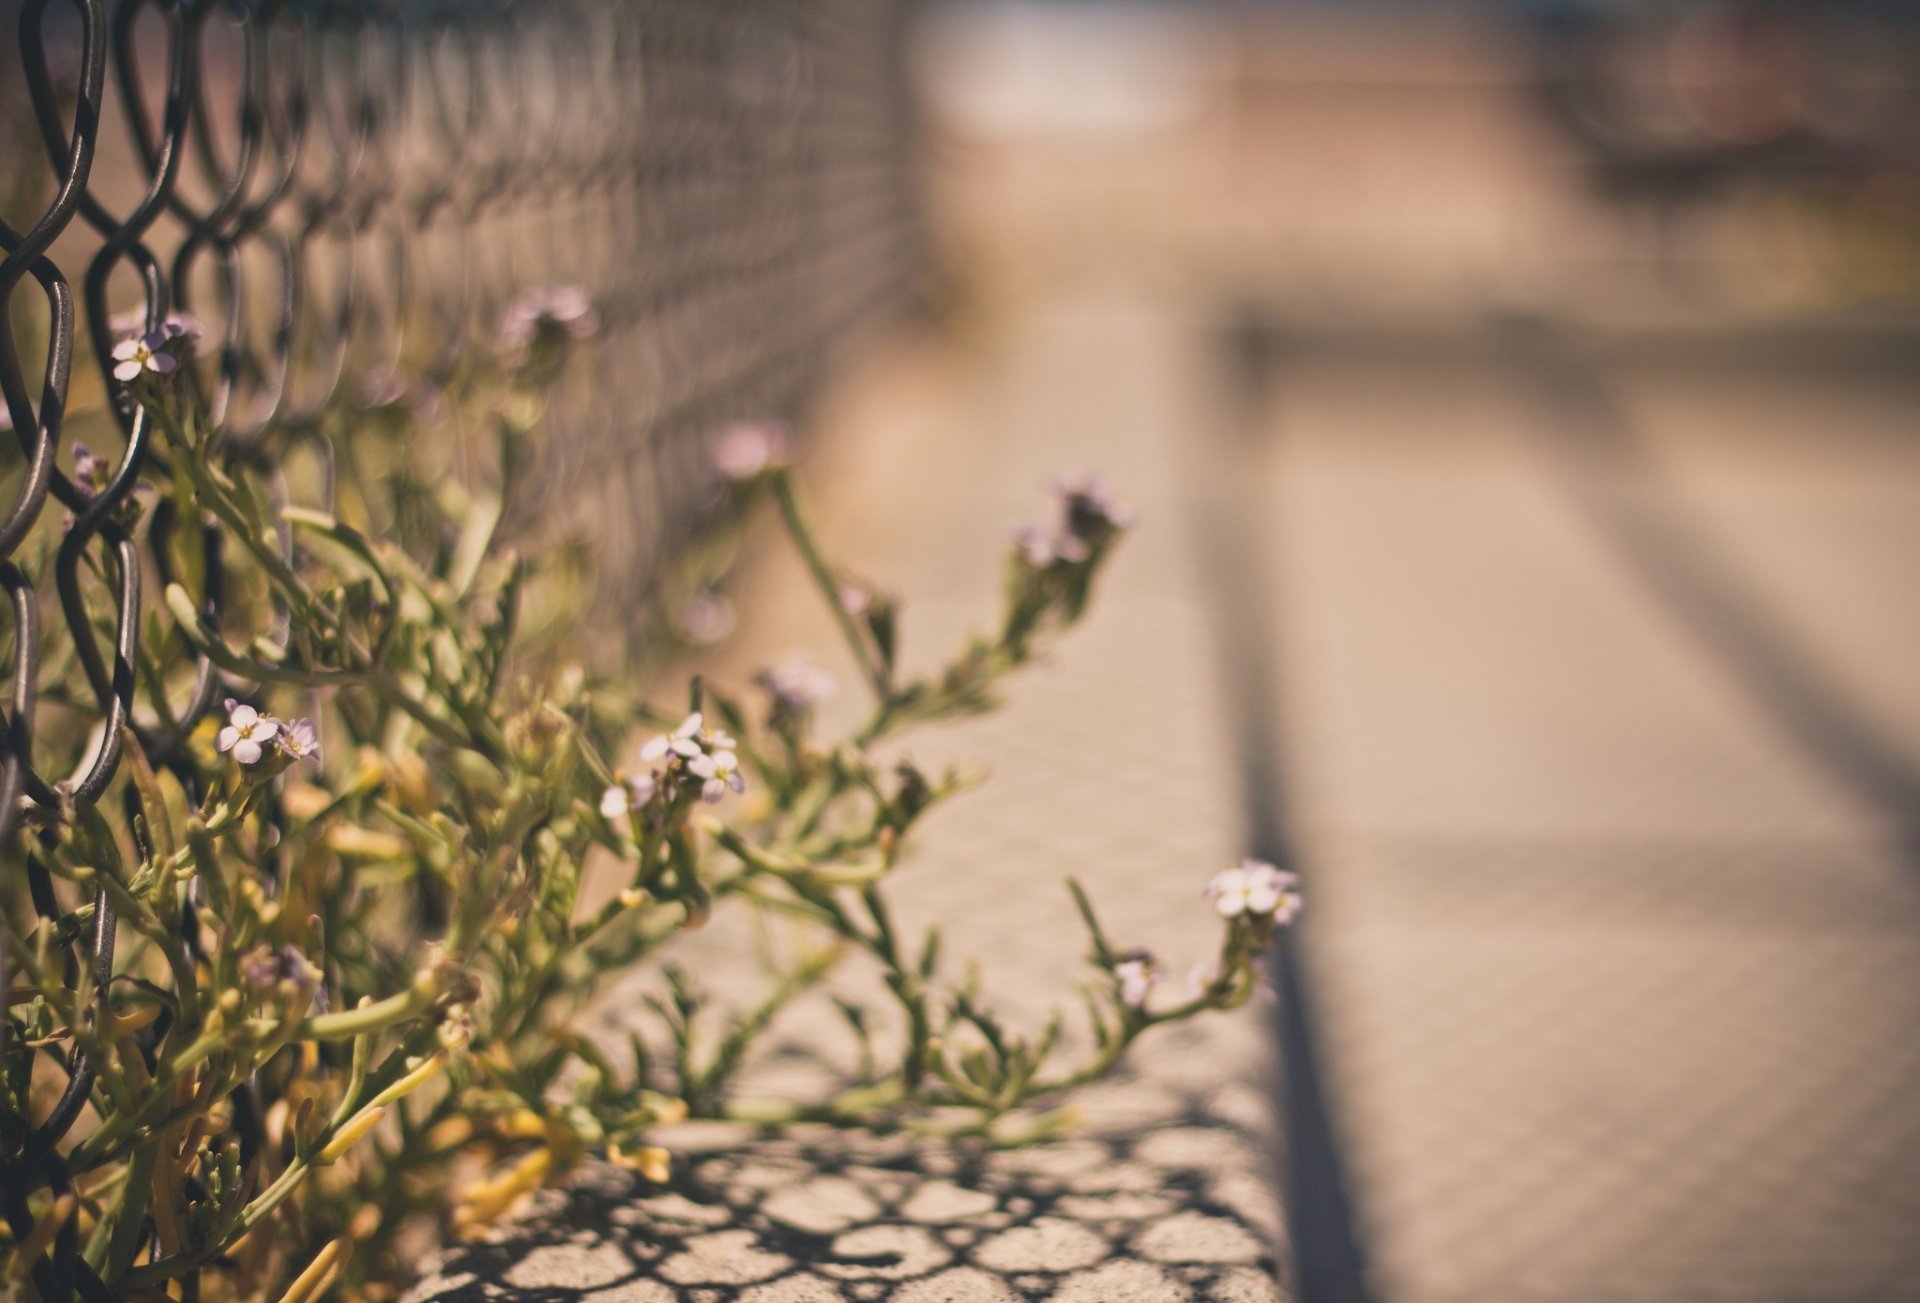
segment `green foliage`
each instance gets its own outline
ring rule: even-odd
[[[1086,1002],[1095,1044],[1083,1060],[1063,1064],[1059,1021],[1030,1034],[1008,1027],[968,981],[947,978],[938,932],[902,937],[884,891],[920,817],[962,788],[960,775],[881,765],[871,748],[912,726],[988,708],[1001,681],[1079,617],[1124,523],[1090,487],[1067,491],[1055,535],[1025,539],[1009,558],[1003,620],[930,676],[903,677],[896,660],[898,604],[823,558],[776,448],[733,482],[742,506],[769,496],[866,678],[872,710],[849,738],[818,739],[806,673],[768,671],[765,711],[695,682],[689,720],[648,711],[618,679],[597,679],[549,654],[587,614],[569,572],[498,546],[503,492],[542,416],[542,394],[582,332],[579,313],[530,312],[505,354],[448,385],[431,431],[406,404],[344,408],[267,446],[232,442],[209,419],[186,333],[160,342],[183,362],[174,372],[143,369],[120,395],[151,413],[161,438],[125,524],[164,585],[135,642],[135,711],[118,776],[97,807],[33,809],[0,874],[7,1017],[0,1029],[0,1164],[30,1210],[0,1245],[0,1270],[24,1282],[63,1235],[112,1290],[180,1290],[180,1297],[313,1297],[334,1286],[381,1298],[404,1273],[402,1237],[424,1222],[447,1234],[484,1226],[592,1154],[665,1180],[670,1160],[650,1133],[687,1117],[882,1125],[939,1117],[950,1132],[1017,1141],[1058,1124],[1033,1107],[1108,1070],[1147,1028],[1246,1000],[1260,949],[1291,908],[1247,908],[1225,919],[1219,967],[1186,998],[1149,1009],[1152,959],[1114,947],[1075,886],[1092,940]],[[865,1070],[825,1099],[750,1101],[733,1086],[757,1039],[783,1006],[858,953],[878,963],[876,1004],[838,999]],[[777,971],[761,1004],[738,1014],[710,1009],[690,974],[662,959],[677,935],[722,907],[804,921],[820,939]],[[648,1004],[660,1035],[613,1052],[572,1025],[604,980],[642,963],[659,978]],[[44,648],[45,747],[90,751],[88,664],[71,645]],[[82,1059],[95,1075],[80,1121],[57,1145],[71,1188],[56,1191],[28,1152],[36,1129]],[[80,559],[95,636],[111,641],[121,553],[97,539]],[[117,914],[110,980],[95,982],[88,962],[97,899]],[[490,470],[450,474],[451,430],[490,432]],[[210,671],[230,701],[181,728]],[[26,568],[58,565],[56,531],[43,529]],[[664,727],[631,770],[613,761]],[[104,461],[74,473],[98,492]]]

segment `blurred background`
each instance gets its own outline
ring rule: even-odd
[[[550,283],[587,286],[602,324],[513,505],[525,536],[591,554],[613,641],[647,621],[702,644],[734,622],[674,561],[720,500],[702,442],[732,421],[794,419],[831,538],[916,594],[931,628],[966,627],[960,595],[994,583],[993,552],[1051,472],[1102,470],[1140,518],[1085,653],[1064,654],[1057,720],[1006,766],[1043,796],[997,808],[994,846],[1043,857],[1065,821],[1126,891],[1121,828],[1209,822],[1208,839],[1296,867],[1310,902],[1297,942],[1276,959],[1290,1288],[1317,1300],[1920,1300],[1920,76],[1920,12],[1908,3],[1207,3],[1202,0],[799,0],[342,7],[318,24],[296,7],[193,5],[204,122],[144,235],[173,297],[208,321],[238,438],[296,439],[330,411],[422,405],[519,292]],[[3,0],[6,219],[24,231],[54,196],[32,100],[74,99],[82,80],[75,6],[47,6],[46,89],[29,86],[20,0]],[[90,193],[107,206],[100,228],[71,212],[48,254],[77,286],[160,168],[123,114],[111,74]],[[172,6],[112,6],[151,117],[159,132]],[[80,368],[69,426],[99,448],[121,447],[100,378]],[[112,254],[80,326],[145,303],[133,266]],[[47,315],[28,279],[7,301],[35,385]],[[985,880],[949,910],[1004,911],[1020,880]],[[747,576],[734,590],[775,612],[797,597]],[[977,920],[983,944],[1022,950],[998,920]],[[10,382],[11,423],[34,410]]]
[[[947,317],[985,385],[1032,391],[1029,439],[1061,439],[1151,503],[1137,545],[1191,548],[1183,579],[1204,593],[1252,848],[1301,869],[1310,900],[1282,1000],[1287,1185],[1296,1287],[1306,1299],[1891,1299],[1920,1297],[1920,554],[1920,12],[1896,4],[1167,4],[976,2],[925,8],[912,47]],[[1177,502],[1184,540],[1153,532]]]

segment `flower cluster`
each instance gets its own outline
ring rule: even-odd
[[[803,654],[794,653],[775,665],[762,669],[754,680],[769,696],[768,728],[783,735],[796,735],[804,729],[817,705],[835,695],[838,686],[835,678]]]
[[[1061,481],[1051,490],[1059,510],[1059,518],[1051,528],[1027,526],[1015,530],[1012,536],[1019,556],[1033,570],[1047,570],[1057,565],[1078,566],[1088,562],[1131,523],[1131,511],[1115,503],[1099,479],[1091,478],[1079,481]]]
[[[530,292],[512,303],[503,315],[500,331],[502,341],[511,352],[525,350],[544,337],[581,339],[591,336],[598,328],[598,318],[586,293],[573,285],[547,286]]]
[[[1119,984],[1121,1002],[1128,1008],[1137,1010],[1144,1009],[1150,992],[1164,977],[1164,970],[1155,956],[1146,949],[1135,949],[1123,956],[1113,967],[1113,974]]]
[[[1296,875],[1259,860],[1243,859],[1240,864],[1216,875],[1203,892],[1220,916],[1229,920],[1244,918],[1286,927],[1303,907]]]
[[[1249,858],[1215,875],[1203,892],[1216,914],[1225,919],[1229,927],[1221,953],[1191,965],[1186,974],[1186,999],[1216,1007],[1231,1007],[1253,991],[1272,998],[1276,990],[1260,952],[1276,929],[1291,924],[1303,906],[1296,875],[1265,862]],[[1167,976],[1159,960],[1149,950],[1107,951],[1102,946],[1120,1005],[1150,1022],[1155,1018],[1147,1009],[1150,994]]]
[[[517,387],[537,391],[545,388],[559,376],[571,346],[597,332],[600,323],[587,294],[575,286],[559,285],[539,288],[514,301],[503,314],[499,332],[501,356]]]
[[[113,466],[110,460],[93,452],[86,444],[76,441],[73,447],[74,461],[73,483],[86,497],[93,498],[106,488],[112,477]]]
[[[225,704],[229,720],[217,735],[216,744],[219,751],[231,755],[238,764],[250,768],[275,759],[287,762],[319,758],[320,745],[315,727],[309,719],[299,719],[287,722],[259,711],[253,706],[228,698]]]
[[[707,646],[725,639],[737,624],[737,614],[730,600],[722,593],[709,589],[696,594],[686,603],[679,616],[678,631],[683,638],[695,646]]]
[[[616,771],[616,782],[604,789],[599,805],[600,814],[609,819],[615,819],[642,809],[648,804],[659,789],[658,777],[652,772],[632,776]]]
[[[143,330],[141,318],[125,314],[114,317],[111,324],[121,336],[112,351],[114,377],[124,384],[133,385],[150,376],[163,379],[177,371],[182,362],[191,358],[195,345],[204,333],[200,324],[190,313],[176,312],[169,314],[154,331]]]
[[[670,804],[691,791],[708,803],[720,801],[728,792],[744,793],[745,781],[731,737],[722,731],[705,729],[703,713],[694,711],[670,734],[657,735],[640,750],[641,761],[661,766],[638,776],[615,775],[618,781],[603,791],[599,808],[604,817],[615,818],[641,810],[659,794]]]
[[[790,440],[788,430],[778,423],[742,423],[724,430],[714,439],[710,452],[713,467],[726,479],[739,483],[751,481],[769,469],[785,464]]]
[[[1062,513],[1063,534],[1085,548],[1092,548],[1108,541],[1131,524],[1132,514],[1129,509],[1114,502],[1101,480],[1095,476],[1081,480],[1057,482],[1052,493]]]
[[[263,944],[247,954],[240,963],[240,976],[247,987],[259,998],[303,1003],[309,1000],[322,1012],[327,1006],[323,972],[303,953],[292,945],[275,946]]]

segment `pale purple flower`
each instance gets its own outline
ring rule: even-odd
[[[776,665],[761,669],[754,680],[772,697],[775,710],[789,716],[802,716],[819,702],[829,699],[836,693],[838,685],[834,677],[801,653],[793,653]]]
[[[1022,526],[1012,531],[1012,540],[1019,554],[1032,569],[1046,569],[1058,558],[1053,539],[1043,530],[1034,526]]]
[[[709,803],[718,802],[729,790],[739,794],[745,791],[745,780],[739,769],[736,754],[727,750],[717,750],[711,753],[700,755],[686,761],[687,769],[702,780],[702,799]]]
[[[290,722],[279,736],[279,743],[282,753],[292,760],[318,760],[320,755],[320,741],[314,724],[309,719],[299,719]]]
[[[501,338],[512,349],[523,349],[532,343],[543,331],[560,333],[573,338],[586,338],[598,329],[598,320],[588,296],[578,286],[558,285],[533,290],[511,304],[501,319]]]
[[[689,715],[672,734],[656,736],[643,746],[639,755],[643,761],[652,762],[670,756],[691,759],[702,755],[701,734],[704,720],[702,713],[697,711]]]
[[[690,773],[701,781],[701,796],[708,802],[718,801],[729,789],[736,792],[744,791],[745,781],[739,771],[734,740],[723,731],[705,729],[702,712],[695,711],[672,734],[656,736],[641,749],[640,756],[643,761],[665,761],[670,779],[677,772]]]
[[[261,945],[244,956],[239,964],[241,980],[257,994],[264,997],[277,993],[289,996],[312,995],[324,1009],[324,972],[291,944],[277,949],[269,945]]]
[[[741,423],[728,428],[714,439],[710,455],[715,469],[728,479],[739,482],[753,479],[771,467],[784,464],[789,437],[785,427],[775,423]]]
[[[1152,989],[1163,977],[1163,970],[1155,957],[1147,950],[1133,950],[1113,966],[1113,974],[1120,983],[1121,1002],[1128,1008],[1143,1009]]]
[[[279,732],[279,721],[270,716],[260,714],[253,706],[228,699],[229,723],[218,733],[217,746],[219,751],[230,754],[241,765],[255,765],[263,757],[265,745],[273,740]]]
[[[167,343],[192,344],[204,336],[204,328],[199,319],[191,313],[184,311],[172,311],[162,320],[159,333]]]
[[[1243,916],[1271,919],[1281,925],[1290,923],[1301,907],[1297,876],[1263,861],[1245,859],[1239,865],[1217,874],[1203,892],[1222,917],[1230,919]]]
[[[697,595],[689,601],[681,616],[682,631],[688,640],[698,645],[707,645],[719,641],[732,631],[737,622],[737,616],[731,603],[722,594],[706,592]]]
[[[605,789],[600,800],[599,811],[605,818],[612,819],[622,817],[645,806],[655,793],[659,784],[652,771],[631,777],[615,776],[619,781]]]
[[[154,333],[169,341],[177,339],[192,341],[203,337],[204,330],[198,318],[189,312],[173,310],[164,317]],[[114,314],[109,317],[109,327],[117,335],[145,335],[146,314],[143,309],[131,312]]]
[[[159,332],[122,339],[111,352],[115,362],[113,373],[116,379],[124,383],[133,383],[149,372],[163,377],[178,369],[178,360],[166,350],[169,340]]]
[[[1085,542],[1071,533],[1050,534],[1036,526],[1023,526],[1013,530],[1011,536],[1015,545],[1026,564],[1036,570],[1044,570],[1058,563],[1077,564],[1088,559],[1090,552]]]
[[[1112,532],[1126,528],[1132,521],[1131,511],[1115,502],[1101,480],[1095,476],[1079,480],[1055,482],[1052,492],[1061,509],[1065,530],[1068,536],[1089,543],[1096,542]]]
[[[91,497],[105,488],[112,476],[112,463],[106,458],[93,453],[86,444],[76,441],[73,446],[74,458],[74,478],[76,485]]]

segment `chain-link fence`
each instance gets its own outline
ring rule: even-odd
[[[72,952],[72,982],[104,991],[113,969],[114,914],[104,894],[68,911],[16,836],[24,816],[51,828],[102,801],[131,744],[159,765],[222,693],[217,672],[204,661],[188,703],[143,702],[133,645],[184,550],[199,552],[210,618],[221,603],[218,533],[181,549],[199,525],[157,512],[134,527],[123,508],[145,477],[166,473],[149,414],[111,381],[115,341],[189,311],[202,324],[203,396],[232,457],[264,466],[323,441],[328,422],[402,402],[424,406],[529,290],[571,284],[589,295],[600,326],[552,397],[535,454],[516,476],[507,510],[513,531],[544,546],[570,538],[594,549],[604,609],[638,613],[665,557],[711,501],[701,442],[718,425],[792,414],[848,334],[909,304],[923,263],[907,162],[908,118],[897,53],[905,5],[898,0],[609,0],[298,3],[293,0],[0,0],[0,384],[16,453],[0,454],[0,578],[11,610],[0,644],[11,683],[0,794],[6,901],[35,912]],[[84,1109],[95,1077],[76,1049],[57,1103],[44,1115],[1,1109],[0,1174],[16,1236],[31,1228],[23,1189],[67,1186],[58,1151]],[[71,773],[72,748],[36,749],[36,727],[51,707],[90,741]],[[92,699],[43,701],[44,663],[82,666]],[[36,590],[28,551],[56,554],[54,593]],[[75,429],[98,449],[75,466]]]

